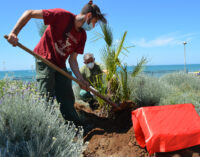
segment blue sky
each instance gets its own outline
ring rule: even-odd
[[[102,12],[106,13],[109,24],[112,29],[115,43],[117,43],[121,38],[124,32],[128,31],[126,39],[125,46],[135,45],[134,48],[129,49],[130,53],[122,60],[129,65],[135,65],[140,60],[142,56],[147,57],[148,61],[148,65],[184,64],[184,48],[183,43],[185,40],[188,44],[186,46],[186,64],[200,64],[200,19],[199,21],[200,14],[200,0],[125,0],[121,1],[111,0],[93,0],[101,8]],[[0,37],[0,71],[5,70],[11,70],[34,69],[35,65],[34,58],[19,48],[12,47],[3,37],[4,34],[9,34],[17,21],[24,11],[30,9],[39,9],[62,8],[70,11],[77,15],[83,6],[89,1],[85,0],[55,0],[57,1],[49,0],[31,0],[27,1],[23,0],[7,0],[1,2],[0,9],[1,26]],[[38,20],[32,19],[23,29],[18,36],[20,42],[32,50],[40,39],[38,32],[37,24],[43,20]],[[92,39],[95,35],[95,32],[100,32],[99,25],[92,31],[87,33],[88,37],[85,48],[85,52],[90,52],[94,53],[95,57],[98,62],[101,62],[101,50],[104,46],[103,39],[93,43]],[[83,56],[79,54],[78,59],[79,66],[83,66]]]

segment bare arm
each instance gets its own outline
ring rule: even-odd
[[[70,55],[69,62],[70,66],[73,72],[74,73],[78,80],[84,84],[85,84],[86,88],[82,87],[82,86],[80,87],[85,89],[86,91],[87,89],[87,88],[89,85],[90,84],[86,81],[84,79],[79,70],[77,59],[78,54],[77,53],[73,53]]]
[[[31,18],[43,19],[43,15],[42,10],[29,10],[25,11],[21,17],[19,19],[11,32],[8,37],[8,41],[14,46],[16,46],[16,45],[18,41],[18,40],[17,36],[21,30]]]

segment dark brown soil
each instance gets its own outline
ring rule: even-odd
[[[107,118],[97,116],[97,111],[95,112],[77,103],[75,106],[77,110],[83,114],[86,118],[87,123],[91,123],[95,125],[93,129],[84,136],[84,140],[89,142],[88,146],[84,153],[84,157],[150,157],[148,153],[146,149],[141,148],[137,143],[135,137],[134,130],[132,126],[131,115],[131,110],[129,109],[119,112],[116,116],[115,120]],[[167,153],[154,153],[151,157],[200,157],[200,146],[196,146],[191,148],[190,148]]]

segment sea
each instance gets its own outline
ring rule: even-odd
[[[148,66],[144,66],[143,69],[142,73],[151,76],[156,77],[160,77],[166,74],[177,72],[184,72],[184,65],[146,65]],[[34,70],[14,70],[12,71],[0,71],[0,80],[5,79],[3,78],[8,78],[12,80],[32,81],[35,81],[36,71]],[[200,64],[187,64],[186,66],[186,70],[188,73],[200,71]],[[128,66],[127,69],[128,72],[132,72],[135,66]]]

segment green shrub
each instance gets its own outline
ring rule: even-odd
[[[176,91],[170,94],[166,97],[162,97],[160,103],[160,105],[175,104],[192,103],[195,107],[195,108],[199,115],[200,115],[200,98],[199,100],[200,94],[200,80],[198,76],[193,75],[185,73],[171,73],[173,74],[168,74],[160,78],[161,82],[166,83],[170,86],[172,86],[177,89],[176,90]]]
[[[198,76],[193,75],[181,72],[179,73],[173,73],[165,75],[159,79],[162,81],[168,83],[168,84],[173,86],[181,90],[182,92],[187,91],[185,92],[193,90],[200,91],[200,80]]]
[[[45,98],[41,98],[34,89],[36,88],[31,88],[32,84],[25,84],[21,82],[11,81],[6,81],[4,87],[3,94],[0,100],[0,156],[5,157],[14,157],[18,156],[23,157],[64,157],[68,156],[75,157],[80,156],[84,149],[83,138],[82,139],[83,131],[81,127],[78,131],[75,127],[73,123],[64,124],[64,121],[59,117],[60,113],[57,102],[53,100],[53,103],[46,103]]]
[[[161,83],[158,78],[156,78],[144,75],[141,75],[134,78],[130,78],[129,84],[128,86],[132,89],[131,96],[131,100],[140,106],[154,106],[159,104],[161,98],[164,97],[170,93],[174,90],[173,88],[168,86],[164,83]]]
[[[200,98],[200,93],[188,92],[179,92],[172,94],[167,97],[165,97],[161,98],[161,100],[159,104],[160,105],[164,105],[177,104],[192,103],[195,107],[195,108],[199,115],[200,115],[200,101],[199,96]]]
[[[147,106],[162,105],[179,104],[188,103],[192,103],[195,107],[195,108],[199,115],[200,115],[200,98],[199,100],[200,94],[199,90],[200,88],[200,82],[199,77],[188,74],[182,73],[174,73],[170,74],[167,74],[160,78],[156,78],[145,75],[141,75],[135,78],[129,78],[128,86],[132,89],[131,95],[131,99],[135,102],[140,106]]]

